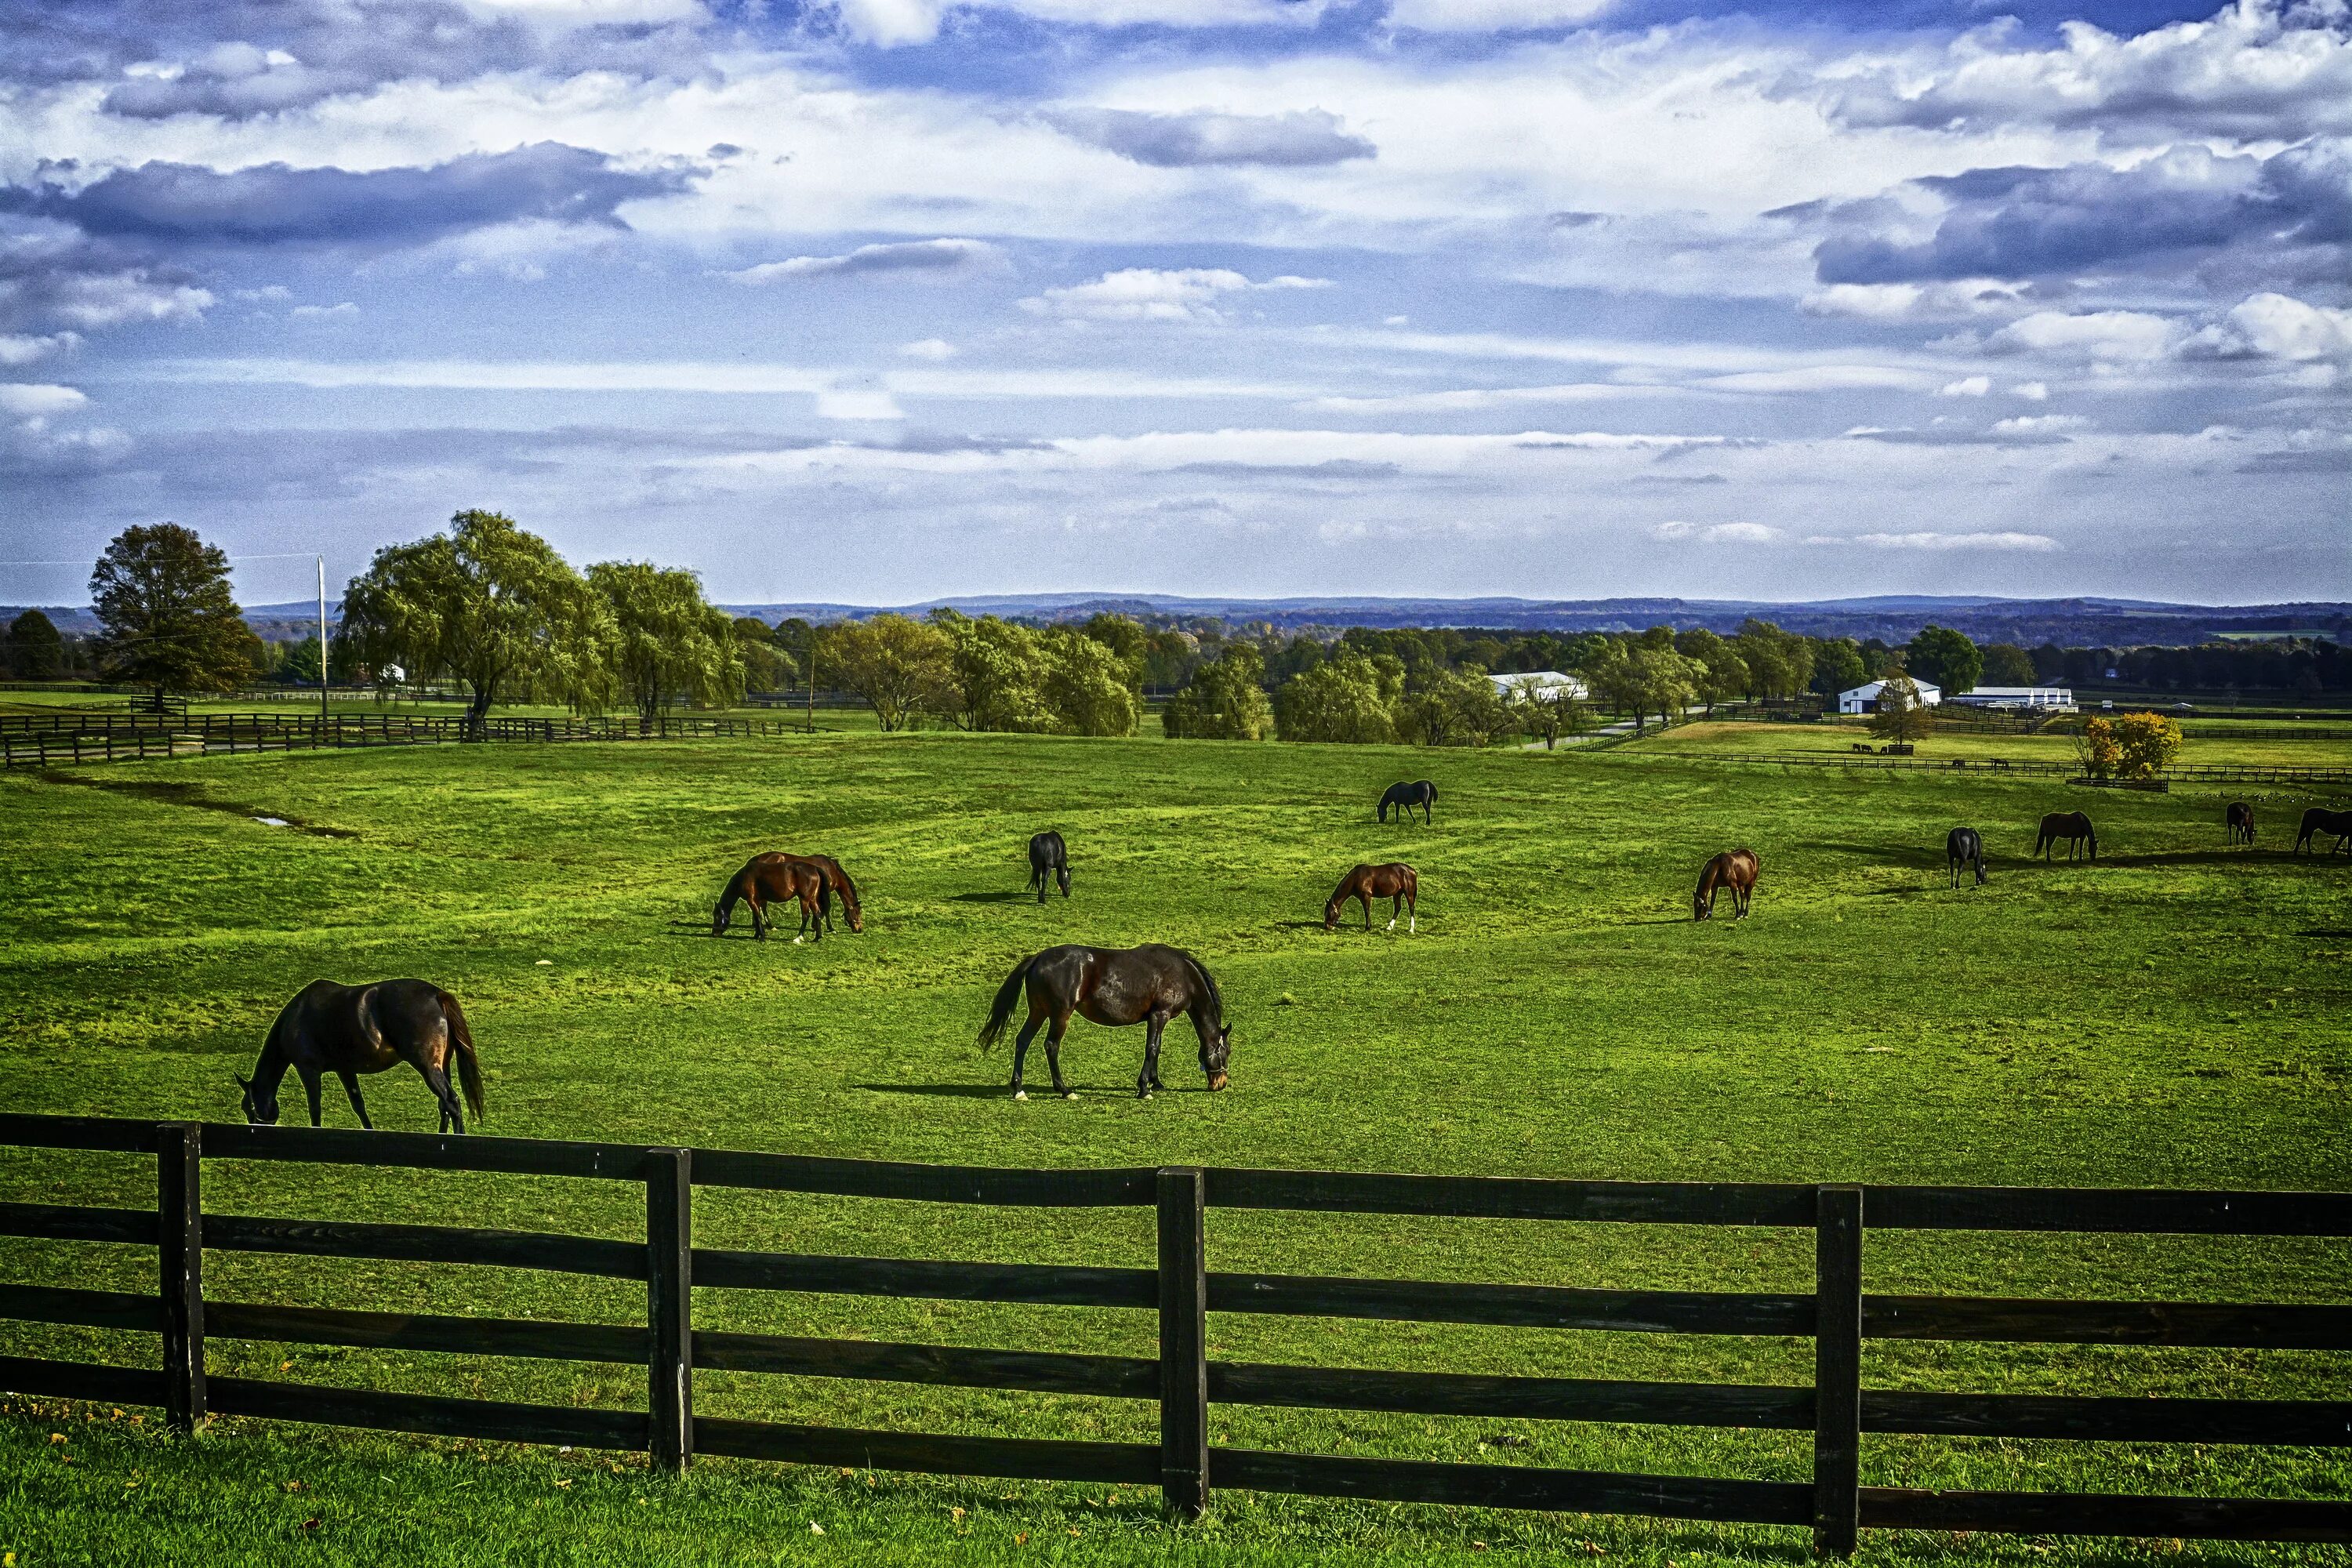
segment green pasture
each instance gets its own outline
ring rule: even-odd
[[[1702,720],[1623,742],[1623,749],[1652,753],[1766,761],[1840,759],[1853,756],[1856,744],[1882,745],[1862,721],[1797,723]],[[2347,731],[2343,726],[2306,725],[2327,732],[2319,738],[2307,735],[2288,721],[2267,723],[2213,720],[2185,722],[2180,764],[2311,768],[2352,766],[2352,740],[2337,738]],[[2058,729],[2029,735],[1939,727],[1916,743],[1916,760],[2074,763],[2073,736]]]
[[[1691,754],[1700,726],[1595,756],[926,734],[266,754],[0,776],[0,1108],[225,1120],[276,1008],[310,978],[432,977],[465,999],[489,1073],[490,1132],[1042,1166],[1188,1163],[1617,1178],[2343,1188],[2351,1178],[2352,865],[2282,854],[2296,800],[2268,800],[2262,850],[2223,847],[2221,786],[2117,796],[1979,773],[1789,771]],[[1802,1561],[1802,1533],[1225,1495],[1200,1526],[1164,1526],[1150,1495],[711,1462],[670,1483],[625,1460],[224,1422],[181,1443],[140,1422],[16,1400],[0,1417],[0,1547],[24,1567],[67,1562],[1137,1561]],[[1212,1268],[1664,1289],[1810,1289],[1810,1233],[1213,1213]],[[1065,1060],[1079,1098],[1008,1100],[1008,1058],[971,1045],[995,985],[1021,955],[1054,942],[1155,941],[1190,947],[1218,973],[1234,1026],[1232,1090],[1208,1096],[1181,1022],[1162,1068],[1173,1092],[1133,1098],[1142,1033],[1076,1025]],[[2017,1296],[2344,1300],[2352,1247],[2300,1239],[1873,1236],[1870,1289]],[[1801,1384],[1809,1342],[1582,1333],[1216,1315],[1211,1354],[1238,1361]],[[1805,1435],[1219,1407],[1214,1441],[1299,1450],[1802,1479]],[[703,1246],[1148,1266],[1147,1213],[1020,1211],[706,1192],[697,1201]],[[1865,1483],[2345,1497],[2344,1451],[1865,1438]],[[2352,1366],[2321,1353],[1872,1343],[1870,1384],[1965,1391],[2352,1398]],[[212,1163],[206,1204],[230,1211],[639,1236],[643,1197],[626,1184]],[[212,1254],[206,1292],[221,1300],[641,1321],[642,1288],[516,1271]],[[1074,1397],[704,1373],[703,1413],[984,1434],[1149,1439],[1151,1406]],[[702,1291],[701,1327],[1150,1355],[1150,1313]],[[441,1394],[642,1406],[641,1371],[215,1341],[214,1371]],[[745,856],[769,847],[834,852],[865,890],[867,931],[809,945],[709,937],[710,901]],[[152,1163],[4,1152],[0,1200],[151,1204]],[[1322,930],[1322,899],[1350,863],[1393,858],[1421,870],[1420,933]],[[1868,1558],[1965,1563],[2137,1561],[2170,1544],[1866,1536]],[[4,1281],[150,1289],[151,1256],[93,1245],[0,1242]],[[1691,922],[1689,887],[1707,855],[1743,843],[1763,856],[1753,917]],[[0,1352],[151,1362],[151,1337],[0,1323]],[[2084,805],[2100,825],[2096,866],[2028,861],[2039,815]],[[1040,907],[1023,893],[1026,836],[1050,826],[1070,839],[1076,897]],[[432,1101],[411,1075],[364,1083],[380,1126],[430,1130]],[[1433,826],[1373,823],[1380,788],[1425,775],[1441,788]],[[1943,835],[1968,822],[1993,852],[1987,888],[1948,889]],[[2334,1562],[2328,1548],[2189,1545],[2185,1563]],[[331,1083],[328,1123],[352,1124]]]

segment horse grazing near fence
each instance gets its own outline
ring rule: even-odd
[[[1049,830],[1034,836],[1028,843],[1028,855],[1031,870],[1029,885],[1035,892],[1039,904],[1046,903],[1049,879],[1057,884],[1066,900],[1070,895],[1071,879],[1066,842],[1058,831]]]
[[[2329,853],[2345,852],[2352,844],[2352,811],[2338,811],[2316,806],[2306,809],[2302,817],[2294,852],[2299,854],[2316,834],[2323,833],[2336,836],[2337,842]]]
[[[1391,899],[1391,918],[1385,929],[1391,931],[1401,910],[1409,921],[1409,932],[1417,931],[1417,875],[1413,868],[1403,863],[1358,864],[1342,879],[1325,907],[1325,930],[1336,930],[1344,903],[1352,897],[1362,903],[1365,929],[1370,930],[1372,900],[1384,897]]]
[[[2251,847],[2255,841],[2254,814],[2251,804],[2241,801],[2229,804],[2225,811],[2225,822],[2229,842],[2233,845],[2242,843]]]
[[[1760,868],[1760,857],[1750,848],[1743,847],[1717,855],[1705,866],[1693,897],[1693,920],[1701,921],[1711,917],[1718,889],[1728,889],[1733,897],[1736,918],[1745,918]]]
[[[2088,816],[2081,811],[2048,814],[2042,817],[2034,853],[2047,860],[2050,848],[2060,839],[2068,840],[2069,861],[2077,858],[2087,844],[2088,859],[2096,862],[2096,842],[2095,830]]]
[[[1951,888],[1958,888],[1964,869],[1973,868],[1975,886],[1983,886],[1987,879],[1981,836],[1973,827],[1961,826],[1952,829],[1948,836],[1947,849]]]
[[[1385,825],[1391,806],[1398,810],[1401,820],[1409,819],[1412,810],[1418,806],[1423,813],[1425,826],[1432,819],[1431,809],[1436,797],[1436,788],[1432,781],[1423,780],[1410,783],[1401,782],[1390,786],[1381,798],[1378,810],[1379,820]]]
[[[384,1071],[404,1061],[417,1069],[440,1105],[440,1131],[466,1131],[458,1094],[450,1082],[453,1063],[464,1100],[478,1121],[485,1114],[482,1077],[472,1037],[457,999],[428,981],[399,978],[363,985],[345,985],[321,979],[312,982],[281,1010],[269,1031],[251,1078],[238,1077],[246,1119],[252,1125],[276,1125],[279,1118],[278,1089],[289,1067],[304,1085],[312,1127],[320,1126],[320,1080],[330,1071],[338,1077],[362,1127],[373,1129],[356,1081],[357,1074]]]
[[[713,910],[712,936],[720,936],[731,926],[732,910],[739,900],[750,905],[755,940],[765,940],[768,931],[767,905],[787,899],[797,899],[801,908],[801,932],[793,938],[795,945],[806,940],[813,930],[821,942],[830,912],[830,889],[824,869],[812,858],[774,852],[754,855],[729,881]],[[853,915],[852,930],[859,930],[859,923]]]
[[[1108,1027],[1147,1022],[1145,1058],[1138,1080],[1139,1099],[1164,1087],[1157,1071],[1163,1027],[1177,1014],[1190,1016],[1199,1038],[1199,1059],[1212,1092],[1226,1088],[1231,1031],[1215,982],[1200,961],[1182,950],[1156,943],[1123,950],[1063,944],[1025,958],[1003,981],[978,1039],[982,1051],[991,1049],[1002,1037],[1017,1002],[1026,994],[1029,1014],[1016,1038],[1011,1085],[1014,1100],[1026,1100],[1022,1076],[1025,1055],[1041,1025],[1051,1022],[1045,1047],[1055,1091],[1071,1099],[1058,1065],[1058,1049],[1073,1012]]]

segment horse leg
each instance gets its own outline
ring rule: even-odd
[[[1047,1033],[1045,1046],[1050,1076],[1055,1093],[1066,1100],[1075,1098],[1074,1092],[1066,1087],[1058,1064],[1058,1047],[1067,1028],[1070,1014],[1065,1013],[1055,1016]]]
[[[744,900],[751,912],[754,940],[764,941],[767,935],[767,926],[764,914],[764,904],[755,892],[747,889]]]
[[[1417,932],[1417,893],[1409,891],[1404,895],[1407,912],[1409,935]]]
[[[1402,901],[1402,892],[1391,896],[1391,918],[1384,930],[1392,932],[1396,920],[1401,915]]]
[[[1155,1011],[1148,1016],[1147,1043],[1144,1062],[1138,1082],[1139,1099],[1150,1099],[1154,1085],[1159,1081],[1157,1065],[1162,1032],[1166,1019],[1161,1013]]]
[[[1016,1037],[1011,1086],[1014,1100],[1024,1100],[1027,1098],[1023,1086],[1023,1070],[1026,1053],[1045,1018],[1045,1014],[1034,1011]]]
[[[307,1098],[311,1124],[315,1128],[321,1126],[320,1075],[317,1068],[298,1066],[297,1070],[301,1079]]]
[[[440,1106],[441,1119],[437,1131],[464,1133],[465,1130],[460,1105],[457,1095],[450,1083],[445,1065],[420,1065],[420,1072]]]
[[[362,1128],[368,1130],[373,1129],[363,1104],[355,1074],[350,1071],[341,1071],[338,1075],[346,1091],[348,1099]]]

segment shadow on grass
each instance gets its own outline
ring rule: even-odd
[[[2352,929],[2315,928],[2302,931],[2296,933],[2301,937],[2326,940],[2352,939]]]
[[[1028,891],[1000,890],[982,892],[970,892],[949,895],[949,902],[990,904],[1025,901],[1034,899],[1034,893]]]
[[[1010,1084],[1003,1082],[989,1085],[854,1083],[851,1088],[873,1093],[968,1100],[1011,1099]],[[1072,1093],[1083,1095],[1107,1095],[1129,1099],[1136,1098],[1133,1079],[1112,1083],[1070,1082]],[[1049,1081],[1032,1077],[1024,1083],[1033,1100],[1057,1099]],[[1154,1096],[1212,1093],[1204,1085],[1177,1085],[1156,1089]]]

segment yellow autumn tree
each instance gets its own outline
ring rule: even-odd
[[[2149,779],[2176,760],[2183,746],[2183,735],[2178,720],[2153,712],[2143,711],[2122,715],[2111,725],[2116,752],[2116,776],[2131,779]]]

